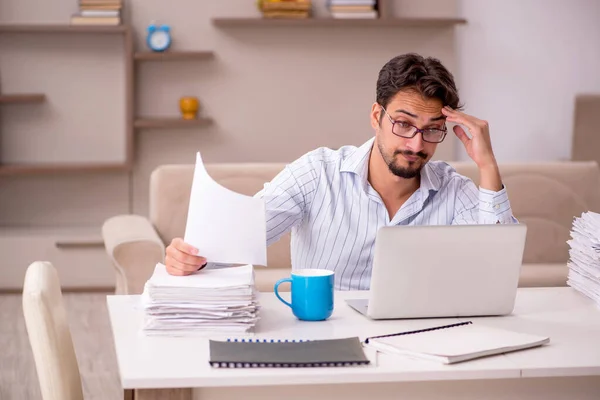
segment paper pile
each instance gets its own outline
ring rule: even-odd
[[[258,320],[258,306],[254,284],[253,265],[215,269],[202,270],[188,276],[173,276],[168,274],[164,265],[159,263],[150,279],[146,282],[142,298],[142,303],[145,313],[143,331],[150,335],[182,335],[248,332],[252,330]]]
[[[571,235],[572,239],[566,242],[571,246],[569,252],[570,256],[568,264],[569,270],[567,284],[595,301],[597,305],[600,305],[600,214],[592,212],[584,212],[581,217],[574,219]]]

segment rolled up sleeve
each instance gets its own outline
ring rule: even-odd
[[[462,189],[457,195],[457,207],[453,224],[517,224],[518,220],[513,215],[506,187],[497,192],[477,187],[471,180],[466,181]],[[475,198],[478,199],[476,203]]]

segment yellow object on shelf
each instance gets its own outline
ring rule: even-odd
[[[195,97],[188,96],[180,98],[180,109],[182,114],[182,118],[186,120],[193,120],[197,118],[197,114],[199,107],[199,100]]]
[[[311,0],[257,0],[257,8],[262,12],[264,17],[277,18],[299,18],[308,17],[312,4]]]

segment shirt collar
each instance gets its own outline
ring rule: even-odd
[[[420,187],[423,191],[423,192],[428,194],[431,190],[436,192],[440,190],[441,185],[441,181],[440,177],[436,174],[435,170],[430,161],[421,169],[421,178]]]
[[[374,137],[373,137],[359,147],[355,148],[347,157],[342,160],[340,167],[340,171],[353,173],[361,177],[365,181],[366,181],[368,173],[369,156],[374,143]]]
[[[368,174],[369,155],[374,144],[374,137],[373,137],[350,153],[342,162],[340,167],[340,171],[353,173],[359,176],[366,182]],[[421,170],[421,187],[423,193],[427,194],[431,191],[439,191],[441,184],[441,178],[436,174],[434,169],[429,161]]]

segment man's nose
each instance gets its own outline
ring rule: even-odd
[[[407,139],[407,147],[412,151],[416,153],[421,152],[424,148],[424,143],[422,135],[422,132],[417,132],[415,136],[411,139]]]

